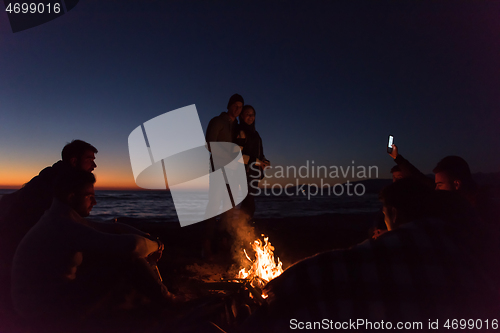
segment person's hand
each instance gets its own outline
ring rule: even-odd
[[[389,230],[375,229],[372,236],[373,239],[377,239],[379,237],[383,234],[387,232]]]
[[[270,161],[266,160],[263,160],[261,166],[264,171],[267,167],[271,166],[270,165]]]
[[[158,251],[151,253],[146,259],[150,264],[154,264],[158,262],[162,256],[162,250],[158,250]]]
[[[396,159],[398,155],[398,149],[396,145],[394,143],[392,146],[392,153],[391,151],[390,156],[394,159]]]
[[[146,257],[146,260],[151,264],[157,263],[160,259],[162,257],[162,253],[164,249],[164,245],[159,239],[155,240],[158,242],[158,250],[154,252],[153,252]]]

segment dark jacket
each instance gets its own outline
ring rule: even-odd
[[[238,127],[238,133],[242,130],[245,134],[245,138],[236,138],[235,143],[242,147],[242,155],[249,155],[249,160],[246,165],[247,177],[250,182],[253,179],[261,179],[263,175],[261,169],[256,166],[252,166],[258,159],[262,161],[266,160],[263,150],[262,140],[258,132],[254,130],[248,130],[244,125],[240,124]]]
[[[420,181],[428,186],[433,189],[435,188],[435,184],[433,179],[430,178],[425,175],[407,160],[401,155],[399,153],[398,156],[394,160],[396,163],[400,168],[402,172],[404,177],[412,177],[420,180]]]
[[[236,137],[237,124],[236,120],[232,121],[227,112],[222,112],[220,115],[211,119],[208,125],[206,133],[206,142],[233,142]]]

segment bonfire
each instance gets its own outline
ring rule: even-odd
[[[278,276],[283,272],[282,263],[278,257],[276,263],[274,256],[274,248],[269,241],[269,237],[264,237],[264,243],[259,238],[253,242],[252,247],[255,253],[255,260],[250,259],[245,249],[243,250],[246,257],[251,264],[249,269],[243,268],[237,273],[237,278],[250,280],[250,284],[255,288],[262,288],[270,281]],[[268,295],[262,294],[263,299]]]
[[[219,328],[223,326],[232,329],[236,329],[242,325],[249,316],[257,309],[265,303],[268,296],[263,290],[267,283],[278,276],[283,272],[282,263],[279,259],[274,257],[274,248],[269,241],[269,238],[263,236],[263,240],[257,239],[251,243],[253,251],[255,252],[255,258],[253,261],[246,250],[242,250],[241,255],[245,257],[243,260],[248,262],[241,264],[238,274],[232,273],[233,278],[226,279],[218,278],[217,281],[206,281],[204,284],[205,288],[212,294],[218,294],[221,298],[203,306],[202,316],[212,316],[212,320],[211,324]],[[201,266],[197,266],[197,272]],[[200,315],[198,310],[196,315]]]

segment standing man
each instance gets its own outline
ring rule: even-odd
[[[227,112],[223,112],[218,116],[211,119],[207,128],[206,136],[206,140],[208,144],[211,142],[233,142],[237,135],[236,131],[237,119],[241,112],[244,104],[244,100],[242,96],[238,94],[235,94],[230,97],[227,107]]]
[[[211,119],[207,128],[206,135],[206,140],[209,151],[211,151],[210,142],[224,142],[233,143],[237,135],[237,118],[241,112],[244,104],[244,99],[240,94],[235,94],[230,97],[227,107],[227,112],[223,112],[218,116]],[[215,218],[211,218],[206,223],[205,239],[203,243],[203,256],[212,259],[212,242],[215,241],[215,244],[220,245],[224,248],[228,248],[227,239],[227,233],[222,230],[218,230],[217,235],[222,238],[220,243],[215,237],[215,229],[227,229],[222,227],[222,225],[216,222]],[[210,184],[211,188],[207,209],[207,213],[213,211],[218,211],[223,196],[217,192],[221,190],[216,184]],[[227,223],[228,211],[222,214],[223,225]],[[213,158],[211,156],[211,171],[214,172],[215,167]],[[216,187],[215,191],[211,189]],[[229,186],[227,188],[229,192]]]

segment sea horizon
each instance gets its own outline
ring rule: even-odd
[[[343,194],[342,196],[328,195],[322,195],[308,196],[302,193],[291,195],[267,195],[263,193],[255,198],[256,204],[255,218],[277,218],[313,216],[328,214],[349,214],[374,213],[380,210],[380,204],[378,200],[378,194],[372,193],[367,193],[361,196]],[[170,191],[162,190],[96,190],[96,203],[89,217],[101,221],[107,221],[119,218],[135,219],[150,222],[178,222],[175,206]],[[16,191],[12,189],[0,189],[0,196]]]

